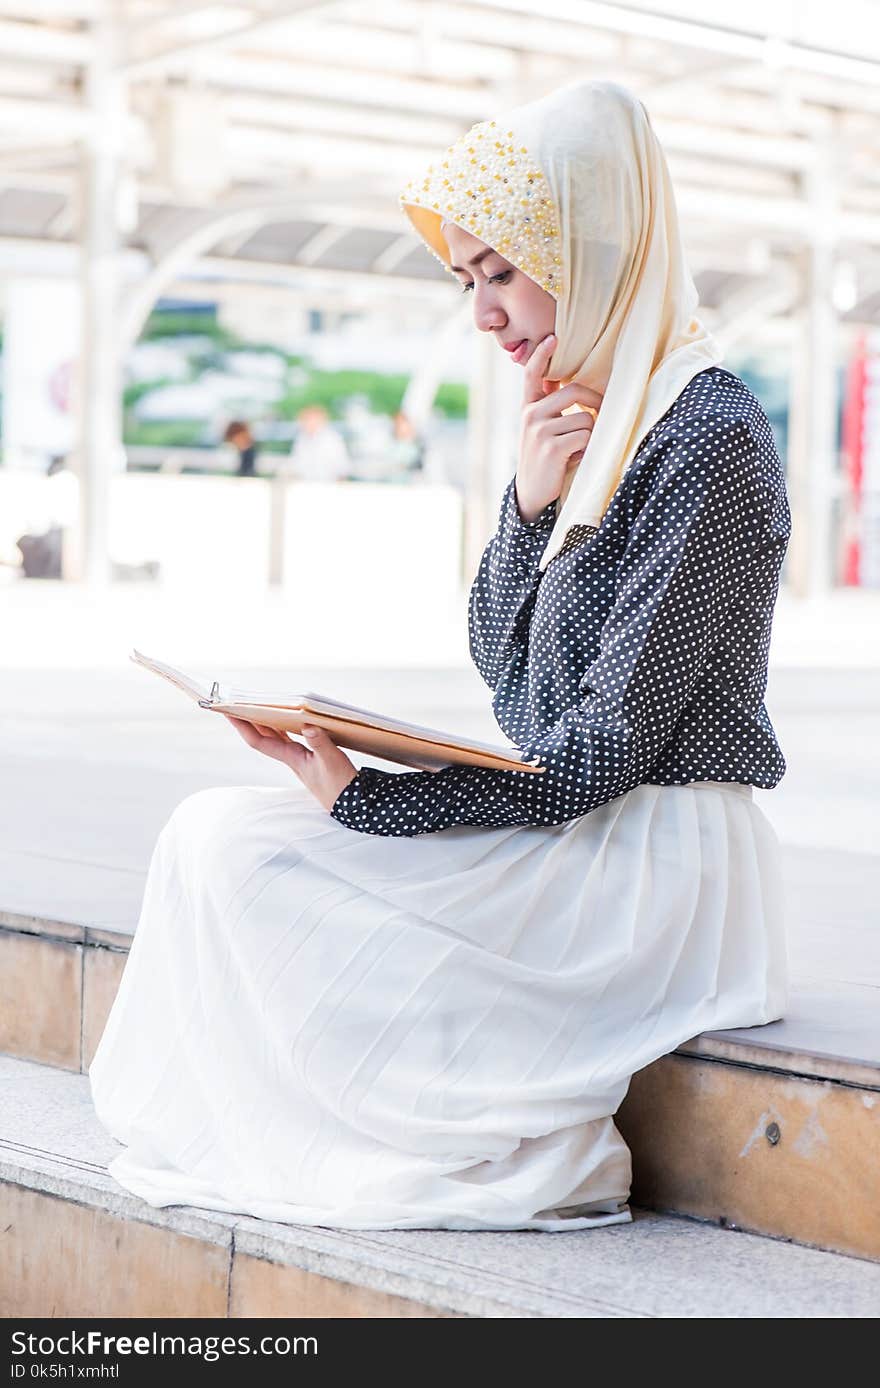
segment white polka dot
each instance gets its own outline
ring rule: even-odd
[[[764,704],[771,622],[792,523],[783,472],[769,420],[742,379],[718,366],[698,373],[643,440],[599,527],[575,526],[544,573],[537,568],[555,521],[555,502],[528,525],[519,516],[513,478],[504,492],[497,531],[486,548],[470,592],[468,618],[471,657],[491,690],[497,724],[529,761],[537,756],[547,769],[543,775],[454,765],[437,772],[387,772],[363,766],[330,811],[339,822],[359,832],[411,836],[461,825],[553,825],[577,818],[642,783],[675,784],[701,780],[734,781],[771,789],[785,773],[785,762]]]

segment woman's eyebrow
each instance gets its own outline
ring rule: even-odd
[[[489,247],[481,252],[470,261],[465,263],[472,267],[478,264],[489,255],[493,253],[493,248]],[[450,269],[454,271],[463,272],[465,267],[450,264]]]

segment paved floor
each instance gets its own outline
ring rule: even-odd
[[[193,791],[218,784],[285,784],[291,773],[250,751],[227,725],[126,659],[132,645],[203,676],[288,690],[305,687],[434,727],[499,742],[488,691],[468,660],[465,593],[453,604],[432,601],[430,583],[406,583],[377,596],[366,575],[356,591],[266,595],[219,593],[207,581],[202,592],[167,593],[142,585],[118,585],[101,593],[61,584],[2,580],[0,630],[0,751],[4,793],[0,800],[0,909],[133,929],[147,865],[157,832],[178,801]],[[798,1012],[785,1021],[788,1043],[803,1045],[821,1032],[826,1051],[880,1060],[880,592],[846,591],[809,604],[781,594],[774,623],[767,705],[789,767],[779,787],[755,795],[784,845],[791,964],[798,989]]]
[[[0,801],[0,910],[132,930],[136,922],[146,868],[157,832],[179,800],[195,790],[219,784],[286,784],[292,773],[249,750],[223,721],[196,708],[163,682],[129,663],[110,670],[6,671],[0,686],[0,743],[5,793]],[[880,671],[774,671],[767,702],[790,767],[777,789],[755,794],[784,845],[789,947],[796,997],[785,1021],[773,1025],[773,1040],[791,1049],[831,1054],[880,1066],[880,836],[876,833],[880,754]],[[267,679],[277,688],[308,687],[428,725],[498,741],[487,690],[471,668],[363,670],[312,666],[289,671],[238,668],[221,672],[251,688]]]

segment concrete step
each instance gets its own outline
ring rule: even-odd
[[[179,1206],[156,1209],[122,1190],[105,1170],[117,1146],[94,1115],[86,1074],[0,1057],[0,1315],[7,1317],[374,1317],[605,1318],[876,1317],[880,1308],[880,1264],[635,1208],[633,1223],[555,1234],[535,1232],[353,1231],[281,1224]]]
[[[790,1239],[822,1249],[880,1260],[880,1051],[873,988],[838,990],[806,985],[795,992],[786,1020],[763,1027],[701,1034],[635,1075],[616,1119],[633,1152],[633,1201],[646,1208],[701,1217],[729,1227]],[[122,974],[132,937],[130,928],[75,923],[0,912],[0,1052],[79,1074],[87,1071]]]

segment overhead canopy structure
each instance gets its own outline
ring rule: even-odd
[[[241,0],[234,3],[158,0],[0,0],[0,254],[7,268],[25,246],[79,246],[86,329],[83,347],[81,469],[86,484],[86,573],[102,573],[106,485],[101,466],[117,441],[120,358],[160,294],[179,291],[195,264],[231,278],[294,285],[319,297],[362,302],[373,293],[448,303],[448,276],[411,233],[395,199],[413,171],[475,122],[578,76],[608,76],[633,88],[646,103],[671,167],[691,266],[710,325],[728,344],[780,325],[797,348],[789,484],[799,523],[792,568],[797,591],[815,591],[827,582],[828,489],[835,425],[834,374],[838,322],[880,324],[880,16],[870,0],[839,0],[833,7],[799,6],[787,0],[741,0],[737,7],[697,0],[613,4],[563,0],[513,0]],[[121,293],[123,251],[136,255],[137,281]]]

